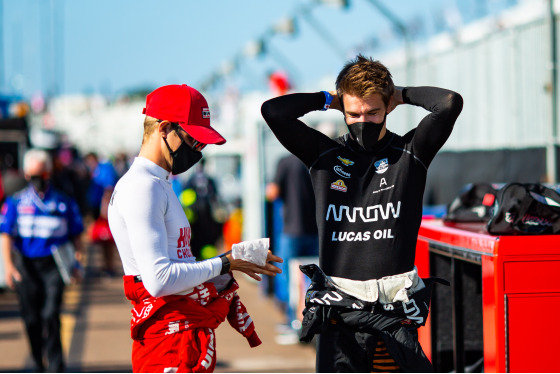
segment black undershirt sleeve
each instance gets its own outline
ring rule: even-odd
[[[261,110],[263,117],[274,134],[279,141],[286,149],[297,157],[309,168],[318,158],[321,154],[327,150],[337,146],[337,143],[322,133],[308,126],[298,119],[309,112],[322,109],[325,103],[325,95],[321,92],[316,93],[298,93],[280,96],[269,100],[263,103]]]
[[[424,117],[415,130],[412,146],[414,154],[427,166],[428,166],[451,134],[455,122],[461,112],[463,104],[463,100],[460,94],[449,90],[435,87],[408,87],[403,90],[403,102],[422,107],[432,113]]]

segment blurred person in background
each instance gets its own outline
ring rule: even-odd
[[[231,248],[235,244],[242,242],[243,221],[243,217],[242,202],[240,198],[236,198],[231,205],[231,209],[224,223],[222,232],[223,238],[223,248]]]
[[[450,135],[463,103],[461,96],[453,91],[435,87],[396,87],[387,68],[378,61],[359,55],[344,66],[336,79],[336,91],[285,95],[265,102],[261,109],[264,118],[272,131],[285,148],[299,158],[310,171],[315,194],[316,216],[319,232],[319,267],[313,264],[303,266],[301,270],[313,280],[307,293],[301,340],[308,341],[318,333],[317,356],[317,372],[356,372],[391,371],[432,372],[433,368],[418,342],[417,328],[424,323],[428,313],[431,280],[421,280],[414,265],[417,236],[422,216],[422,201],[428,166]],[[341,110],[349,132],[334,140],[298,120],[310,111],[330,109]],[[431,112],[415,127],[402,137],[386,129],[388,115],[401,104],[417,105]]]
[[[98,218],[102,207],[101,202],[107,188],[113,189],[118,179],[117,173],[111,162],[99,162],[99,156],[94,152],[90,152],[84,156],[84,161],[90,174],[90,181],[87,193],[88,212],[90,217],[94,220]]]
[[[271,90],[275,96],[280,96],[285,94],[292,89],[292,85],[290,80],[287,74],[283,71],[271,71],[268,75],[269,86]]]
[[[216,215],[220,212],[221,203],[219,197],[215,181],[205,170],[205,160],[201,159],[199,163],[195,166],[195,171],[185,184],[185,188],[180,196],[180,200],[186,210],[187,217],[194,233],[191,239],[191,249],[194,256],[200,260],[214,257],[218,254],[217,247],[217,242],[222,238],[222,230],[223,224],[216,219]]]
[[[0,170],[0,203],[1,205],[4,201],[5,195],[3,184],[2,175],[2,170]]]
[[[28,183],[20,170],[12,168],[7,168],[2,171],[2,181],[4,193],[4,199],[18,191],[26,187]]]
[[[89,173],[87,168],[77,149],[72,146],[66,146],[51,152],[54,154],[53,161],[53,172],[51,178],[52,185],[58,190],[75,199],[79,206],[83,216],[87,214],[88,207],[86,199],[87,197],[87,191],[90,181]]]
[[[267,262],[264,266],[233,258],[230,250],[221,256],[197,262],[191,249],[191,226],[169,181],[170,173],[178,175],[195,165],[202,157],[202,151],[207,144],[222,144],[226,141],[210,124],[210,111],[204,97],[195,89],[186,85],[168,85],[156,89],[147,96],[145,109],[144,132],[141,149],[128,171],[117,183],[109,205],[109,223],[123,263],[125,295],[133,304],[131,334],[133,339],[132,364],[134,372],[212,372],[216,364],[215,328],[227,318],[229,323],[246,338],[252,347],[260,344],[254,325],[235,291],[238,287],[231,271],[240,271],[257,280],[261,280],[259,274],[273,276],[281,270],[268,261],[282,262],[268,250]]]
[[[106,277],[111,278],[116,275],[115,262],[116,246],[108,221],[108,208],[113,189],[113,188],[109,186],[105,188],[100,205],[100,210],[99,215],[91,227],[90,234],[91,243],[99,248],[101,248],[104,262],[101,272]]]
[[[127,154],[123,152],[120,152],[116,154],[114,158],[113,163],[114,168],[117,175],[117,179],[120,179],[126,172],[129,168],[130,167],[129,158]]]
[[[116,246],[109,227],[107,215],[108,204],[115,185],[118,179],[117,173],[111,162],[100,162],[98,155],[94,152],[90,152],[84,157],[86,165],[90,173],[90,182],[87,193],[88,211],[88,218],[93,220],[89,230],[90,240],[94,246],[101,249],[104,262],[101,271],[102,275],[110,278],[115,275],[114,262],[114,258]]]
[[[7,285],[11,288],[15,288],[19,296],[20,306],[34,363],[37,371],[62,372],[65,368],[60,336],[60,315],[64,286],[60,265],[56,263],[54,256],[56,249],[70,242],[74,244],[76,260],[80,259],[82,251],[80,236],[83,230],[82,220],[78,205],[74,200],[51,187],[50,180],[52,169],[52,161],[47,151],[31,149],[24,155],[24,173],[29,185],[6,200],[2,208],[2,221],[0,225],[1,244]],[[42,361],[45,353],[47,365]]]
[[[266,197],[268,201],[282,200],[282,231],[280,235],[278,250],[276,254],[284,259],[283,272],[275,278],[275,293],[285,310],[287,319],[287,326],[277,338],[277,344],[293,344],[299,341],[298,331],[300,327],[296,312],[290,305],[290,290],[289,261],[295,257],[318,256],[318,244],[317,225],[315,219],[315,199],[309,171],[306,167],[296,156],[289,154],[278,161],[274,180],[266,185]]]

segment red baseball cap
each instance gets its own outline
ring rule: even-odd
[[[191,136],[196,140],[202,143],[209,144],[223,144],[227,141],[217,131],[210,126],[210,111],[206,100],[200,92],[185,84],[180,85],[169,85],[160,87],[147,95],[146,102],[146,106],[143,110],[143,114],[162,120],[167,120],[171,122],[177,123]]]

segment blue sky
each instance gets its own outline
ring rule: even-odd
[[[297,85],[306,85],[328,74],[334,75],[349,57],[361,50],[371,55],[402,45],[402,40],[387,20],[373,4],[375,0],[350,0],[348,9],[322,4],[315,0],[158,0],[0,0],[2,40],[0,59],[0,90],[29,96],[35,93],[99,93],[111,95],[134,89],[150,89],[164,84],[181,83],[199,86],[237,56],[238,68],[229,75],[228,82],[242,90],[267,89],[266,76],[269,71],[280,69],[289,71]],[[458,26],[484,14],[491,14],[513,4],[517,0],[376,0],[408,26],[414,28],[414,39],[420,40],[437,32]],[[242,52],[248,43],[262,38],[270,28],[287,18],[296,18],[297,33],[291,36],[277,34],[268,38],[268,53],[261,57],[245,57]],[[303,17],[304,9],[310,9],[311,22]]]

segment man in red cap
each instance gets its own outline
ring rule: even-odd
[[[281,270],[268,261],[282,262],[282,259],[268,252],[267,263],[263,266],[233,258],[230,252],[218,257],[197,262],[191,251],[190,244],[191,231],[189,223],[169,181],[170,172],[176,175],[186,171],[202,158],[201,150],[208,144],[222,144],[226,141],[210,124],[210,111],[205,98],[195,89],[186,85],[169,85],[158,88],[147,96],[142,146],[130,169],[118,182],[111,198],[108,215],[110,227],[123,263],[125,294],[133,304],[131,330],[133,340],[132,363],[134,372],[212,372],[216,362],[214,329],[227,318],[229,323],[246,337],[251,347],[261,344],[251,320],[235,291],[238,287],[230,271],[240,271],[257,280],[261,280],[259,274],[274,276]]]

